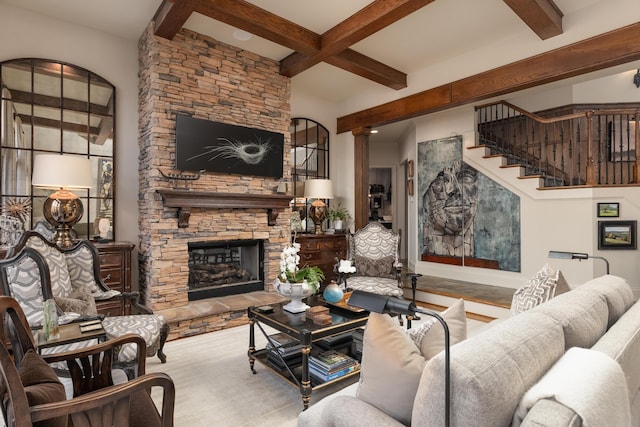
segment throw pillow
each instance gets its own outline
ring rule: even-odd
[[[18,369],[18,373],[22,382],[27,399],[30,406],[61,401],[66,400],[65,390],[52,368],[38,355],[31,349],[26,352]],[[38,427],[50,426],[55,427],[67,426],[67,416],[57,418],[48,420],[33,424]]]
[[[445,321],[449,330],[449,344],[451,346],[467,338],[467,325],[464,301],[463,299],[459,299],[447,309],[443,311],[440,315]],[[445,349],[445,338],[444,329],[440,322],[434,319],[424,333],[418,333],[421,338],[419,343],[417,343],[419,349],[424,358],[428,360]],[[427,316],[423,314],[420,316]]]
[[[561,280],[561,293],[569,289],[568,285],[559,271],[555,271],[546,263],[543,268],[540,270],[520,288],[513,295],[511,307],[511,315],[515,315],[521,313],[539,305],[551,299],[556,295],[559,281]]]
[[[57,306],[65,313],[76,313],[82,316],[90,316],[97,315],[97,309],[95,304],[95,300],[88,286],[75,289],[68,297],[54,297]]]
[[[396,278],[393,265],[395,260],[394,256],[389,256],[378,259],[374,259],[356,255],[355,266],[356,264],[356,274],[362,276],[375,277]]]
[[[386,314],[371,313],[364,332],[360,379],[357,394],[358,398],[374,406],[405,425],[410,424],[414,398],[417,390],[423,368],[426,362],[413,342],[393,318]]]

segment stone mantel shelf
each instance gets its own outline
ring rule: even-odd
[[[184,228],[188,227],[191,208],[218,209],[227,209],[232,208],[247,209],[251,208],[266,209],[268,216],[268,224],[271,226],[275,225],[279,213],[276,209],[281,209],[288,208],[293,196],[284,194],[249,194],[194,191],[188,190],[164,189],[160,189],[156,191],[161,194],[165,207],[178,208],[178,228]]]

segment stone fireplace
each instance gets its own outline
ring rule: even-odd
[[[166,178],[167,173],[192,173],[175,170],[175,125],[177,113],[208,120],[277,132],[285,135],[284,179],[290,179],[289,153],[290,93],[290,79],[279,75],[279,63],[183,29],[171,41],[154,36],[151,24],[139,42],[140,75],[139,80],[139,189],[140,245],[139,249],[140,289],[146,304],[155,311],[187,309],[200,302],[189,298],[189,247],[201,245],[217,246],[225,242],[259,241],[262,248],[262,286],[265,291],[272,291],[272,279],[278,274],[280,250],[290,240],[290,196],[275,193],[280,179],[208,172],[193,180],[178,182]],[[182,317],[180,325],[171,324],[171,338],[220,329],[220,325],[210,326],[206,314],[190,319]]]

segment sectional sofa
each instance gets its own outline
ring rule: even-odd
[[[624,279],[609,274],[582,284],[531,309],[498,322],[451,347],[451,388],[450,425],[459,427],[542,426],[558,427],[601,426],[640,426],[640,304],[635,302],[631,288]],[[329,396],[313,405],[298,417],[298,426],[429,426],[444,426],[444,352],[425,362],[410,412],[410,420],[399,420],[357,397],[357,384],[351,385],[351,393],[342,391]],[[395,390],[388,390],[390,397]]]

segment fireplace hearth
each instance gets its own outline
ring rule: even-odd
[[[188,244],[189,258],[188,300],[192,301],[215,297],[225,296],[264,290],[264,245],[262,240],[236,240],[232,241],[210,242],[196,242]]]

